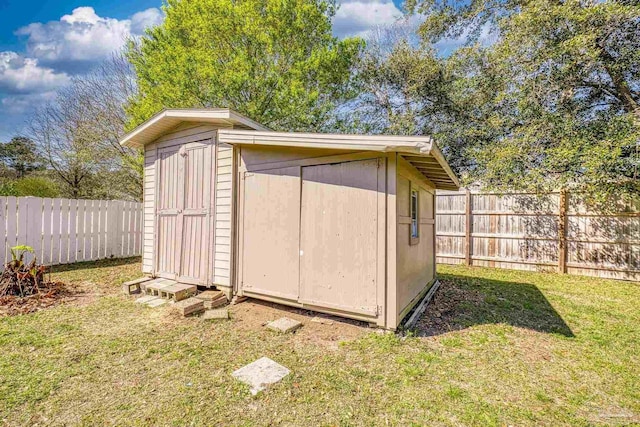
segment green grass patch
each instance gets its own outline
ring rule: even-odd
[[[229,322],[204,322],[197,318],[183,319],[171,315],[166,309],[148,309],[119,294],[120,282],[139,276],[139,259],[88,263],[58,268],[55,279],[71,282],[95,297],[81,304],[67,304],[28,315],[0,319],[0,418],[6,425],[250,425],[478,425],[631,425],[640,423],[640,286],[631,283],[552,274],[457,267],[439,267],[442,287],[414,334],[405,337],[362,330],[359,336],[330,347],[313,339],[310,323],[294,335],[269,334],[260,326],[250,326],[251,317],[234,309]],[[293,374],[255,398],[229,375],[233,370],[265,355],[290,368]],[[338,336],[343,325],[339,322],[321,327]]]

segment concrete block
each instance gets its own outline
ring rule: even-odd
[[[207,320],[225,320],[229,319],[229,313],[227,309],[217,309],[215,310],[206,310],[202,316],[201,315],[202,319]]]
[[[129,281],[122,284],[122,289],[124,294],[129,295],[136,293],[141,293],[141,284],[153,280],[148,277],[144,277]]]
[[[254,362],[239,369],[233,372],[232,376],[251,387],[251,394],[255,395],[259,392],[266,389],[268,385],[276,383],[280,381],[290,373],[289,369],[266,357],[262,357]]]
[[[176,301],[180,301],[188,298],[194,295],[197,291],[197,287],[194,285],[183,284],[179,283],[176,283],[171,285],[166,286],[159,289],[159,294],[161,298],[170,299]]]
[[[186,316],[192,315],[204,311],[204,302],[201,300],[194,298],[196,297],[192,297],[187,299],[177,302],[173,305],[173,308],[178,311],[181,315]]]
[[[289,333],[293,332],[302,326],[302,323],[298,321],[285,317],[270,322],[266,325],[267,329],[282,333]]]
[[[145,285],[145,290],[147,295],[160,296],[160,291],[161,289],[166,287],[175,283],[176,282],[170,282],[168,283],[161,279],[159,280],[157,279],[152,282]]]

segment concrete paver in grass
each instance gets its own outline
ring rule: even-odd
[[[155,308],[156,307],[162,306],[168,303],[168,301],[164,299],[160,298],[156,298],[156,299],[150,301],[145,304],[149,307]]]
[[[232,376],[251,387],[251,394],[255,395],[261,391],[265,390],[268,385],[276,383],[280,381],[290,373],[289,369],[266,357],[263,357],[233,372]]]
[[[166,304],[168,300],[165,300],[157,296],[150,295],[146,295],[136,299],[135,302],[137,304],[141,304],[145,305],[149,307],[158,307]]]
[[[146,295],[136,299],[135,302],[137,304],[146,304],[151,301],[158,299],[159,297],[154,296],[150,295]]]
[[[266,327],[270,330],[282,333],[289,333],[293,332],[302,326],[302,323],[298,321],[285,317],[281,318],[271,322],[267,323]]]
[[[229,311],[226,309],[215,309],[211,310],[206,310],[202,316],[201,317],[202,319],[207,320],[225,320],[229,319]]]

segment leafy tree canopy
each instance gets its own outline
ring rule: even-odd
[[[163,24],[150,30],[140,43],[129,43],[128,56],[137,73],[138,93],[129,106],[132,128],[163,108],[196,107],[227,107],[238,111],[274,129],[299,130],[316,130],[324,127],[336,102],[347,97],[351,66],[362,46],[361,39],[336,39],[331,32],[331,18],[336,10],[333,0],[168,0],[164,8],[166,17]]]
[[[388,129],[398,124],[436,135],[453,165],[471,182],[480,182],[492,189],[556,190],[560,188],[578,188],[599,196],[616,193],[640,194],[639,156],[640,124],[640,1],[471,0],[466,2],[439,0],[407,2],[407,8],[427,16],[419,29],[421,44],[395,44],[374,74],[385,79],[393,91]],[[466,37],[469,43],[446,58],[439,58],[430,47],[431,43],[454,37]],[[438,82],[415,79],[425,67]],[[493,43],[482,42],[487,33],[494,35]],[[380,102],[373,102],[380,112]]]
[[[4,180],[0,181],[0,195],[5,196],[15,196],[19,197],[28,196],[54,198],[59,197],[61,193],[57,184],[55,181],[44,176],[29,176],[15,180]]]
[[[0,161],[8,168],[15,172],[15,177],[21,178],[30,172],[36,170],[41,169],[43,161],[37,152],[36,144],[29,138],[20,136],[12,137],[11,142],[0,144]]]

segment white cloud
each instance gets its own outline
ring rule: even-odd
[[[4,113],[19,115],[28,112],[33,109],[34,106],[39,106],[45,103],[53,100],[56,96],[56,91],[45,91],[47,92],[42,92],[27,94],[20,94],[8,96],[0,100],[0,104]]]
[[[24,58],[15,52],[9,51],[0,52],[0,91],[11,94],[26,94],[36,92],[51,91],[69,82],[69,76],[65,73],[59,73],[50,68],[40,66],[37,59],[31,58]]]
[[[113,52],[121,48],[129,37],[141,35],[147,27],[160,23],[164,17],[159,9],[153,8],[134,14],[130,19],[121,20],[98,16],[92,7],[80,7],[73,10],[71,14],[62,16],[59,21],[53,21],[46,23],[33,23],[19,29],[15,33],[20,36],[26,36],[27,54],[44,62],[51,63],[75,61],[98,61],[107,57]]]
[[[162,12],[155,7],[137,13],[126,19],[121,20],[99,16],[92,7],[79,7],[58,20],[45,23],[33,23],[17,30],[16,35],[24,37],[26,48],[24,54],[11,51],[0,52],[0,133],[0,141],[6,140],[20,131],[26,119],[33,109],[54,98],[57,89],[68,83],[72,74],[82,74],[123,46],[127,38],[141,36],[145,29],[161,23],[164,17]]]
[[[402,12],[398,9],[392,1],[388,0],[358,0],[356,1],[348,1],[341,4],[333,19],[333,30],[335,35],[339,37],[354,36],[361,36],[366,37],[369,32],[377,27],[390,26],[403,16]]]
[[[149,9],[139,12],[135,14],[131,17],[131,26],[130,30],[132,35],[142,35],[146,29],[155,26],[159,25],[163,21],[164,17],[162,13],[159,9],[155,8],[149,8]]]

